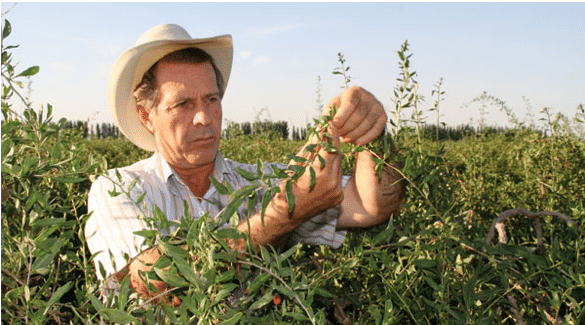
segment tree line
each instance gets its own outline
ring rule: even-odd
[[[229,121],[225,124],[222,134],[224,139],[229,139],[244,135],[265,135],[272,139],[281,139],[297,141],[305,139],[307,131],[307,127],[289,127],[288,122],[284,121],[267,121],[245,122],[238,123]],[[468,136],[476,137],[481,135],[504,134],[517,131],[517,130],[505,127],[488,126],[484,126],[480,128],[472,126],[468,124],[456,126],[449,126],[443,125],[439,126],[432,124],[423,124],[420,130],[421,134],[424,139],[433,141],[460,140]],[[77,130],[85,138],[105,139],[110,137],[115,138],[120,137],[120,132],[117,126],[112,123],[101,123],[90,124],[86,121],[81,121],[67,121],[64,128]]]
[[[307,128],[292,126],[290,129],[287,121],[277,121],[263,120],[265,121],[246,122],[238,123],[230,121],[227,121],[222,132],[225,139],[229,139],[243,135],[266,135],[271,139],[290,139],[295,141],[304,139],[307,132]]]
[[[72,129],[76,130],[80,132],[84,138],[93,138],[102,139],[110,137],[117,138],[121,135],[120,134],[118,127],[112,123],[100,123],[90,124],[86,121],[67,121],[63,127],[67,129]]]

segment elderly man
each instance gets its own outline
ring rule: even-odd
[[[156,205],[171,221],[183,217],[183,201],[187,204],[191,217],[198,218],[207,212],[215,217],[227,202],[210,183],[210,176],[235,188],[249,184],[235,169],[256,170],[255,166],[244,165],[224,158],[218,150],[221,132],[222,110],[221,102],[230,74],[233,53],[231,35],[194,40],[182,27],[175,25],[159,25],[142,35],[135,46],[124,53],[115,64],[110,80],[109,91],[110,106],[115,122],[128,139],[141,148],[155,152],[152,157],[109,173],[109,177],[99,177],[92,186],[88,201],[91,216],[87,222],[85,232],[89,249],[94,255],[98,278],[103,278],[101,267],[106,275],[130,271],[132,286],[140,287],[136,271],[145,267],[141,261],[155,261],[159,255],[157,248],[143,247],[143,238],[133,233],[147,227],[141,216],[152,212]],[[249,217],[244,206],[238,212],[241,221],[238,230],[247,234],[254,245],[279,245],[284,240],[336,247],[341,246],[348,228],[369,227],[383,222],[400,209],[402,190],[399,173],[387,165],[380,180],[369,152],[359,152],[352,177],[342,175],[340,153],[322,150],[318,153],[326,160],[323,167],[318,161],[314,164],[315,182],[311,188],[308,172],[293,184],[294,208],[289,210],[283,184],[281,193],[274,195],[266,210],[262,224],[260,211]],[[360,145],[373,141],[383,132],[387,119],[383,107],[371,94],[355,86],[330,101],[326,109],[335,105],[339,108],[330,124],[334,144],[349,143]],[[111,180],[116,178],[120,177],[130,196],[109,194],[115,187]],[[229,243],[236,249],[243,247],[245,240]],[[141,204],[134,203],[142,196]]]

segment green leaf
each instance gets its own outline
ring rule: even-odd
[[[84,177],[68,177],[54,176],[56,177],[51,177],[51,180],[56,182],[67,183],[79,183],[84,181],[88,179]]]
[[[128,300],[130,289],[130,276],[125,276],[123,280],[121,281],[118,294],[118,306],[120,310],[124,309]]]
[[[292,213],[294,209],[295,199],[292,188],[292,180],[288,179],[285,186],[285,192],[288,205],[288,209],[289,213]]]
[[[429,259],[417,259],[419,260],[414,260],[413,263],[416,266],[422,268],[432,268],[436,266],[437,264],[435,260]]]
[[[320,162],[320,167],[323,168],[326,166],[326,162],[324,158],[320,155],[317,155],[318,158]]]
[[[76,223],[76,221],[72,219],[69,223],[65,218],[51,218],[49,219],[37,219],[32,222],[31,223],[31,227],[34,229],[42,228],[46,227],[53,226],[67,227]]]
[[[154,270],[154,271],[160,279],[169,285],[173,287],[188,287],[189,283],[188,282],[184,280],[184,278],[176,274],[172,274],[171,272],[162,270],[163,269],[157,268],[156,267],[152,269]]]
[[[250,216],[254,213],[255,207],[257,203],[258,200],[257,193],[255,192],[248,198],[247,203],[247,215]]]
[[[229,296],[231,292],[239,286],[239,285],[234,283],[230,283],[222,286],[213,299],[211,306],[213,306],[223,301],[224,301],[225,298]]]
[[[238,209],[242,204],[245,198],[244,196],[239,196],[241,197],[236,197],[231,200],[223,211],[221,217],[219,221],[220,226],[226,223],[236,213]]]
[[[139,231],[135,231],[134,234],[145,238],[154,238],[159,233],[158,230],[141,230]]]
[[[296,165],[289,165],[287,168],[287,170],[291,171],[296,174],[299,174],[304,172],[305,168],[304,166]]]
[[[61,240],[56,240],[55,243],[51,249],[51,252],[45,252],[41,253],[41,256],[36,259],[31,267],[31,273],[47,274],[49,265],[53,262],[64,242]]]
[[[315,148],[319,145],[317,144],[309,144],[304,147],[304,151],[302,152],[307,153],[305,152],[315,153]]]
[[[309,188],[313,188],[315,184],[316,180],[316,173],[312,165],[311,165],[309,169],[310,173],[310,181]]]
[[[229,195],[230,193],[231,192],[227,189],[228,188],[219,182],[219,181],[212,177],[210,177],[210,180],[212,185],[217,191],[220,195]]]
[[[159,246],[164,254],[171,257],[174,260],[178,258],[180,258],[184,259],[188,256],[188,252],[181,247],[175,246],[163,241],[159,241]]]
[[[271,165],[271,167],[276,177],[281,178],[287,178],[288,176],[288,174],[283,170],[274,165]]]
[[[295,292],[288,287],[280,285],[278,285],[274,288],[278,291],[286,296],[291,299],[294,299],[296,295]]]
[[[281,262],[287,259],[295,253],[298,249],[300,244],[297,244],[290,248],[286,251],[285,252],[278,255],[278,260]]]
[[[308,161],[306,158],[294,155],[287,155],[287,159],[293,160],[294,162],[299,163],[304,163]]]
[[[270,254],[265,246],[260,246],[261,254],[264,261],[266,265],[270,265],[271,263],[271,258]]]
[[[43,315],[46,315],[50,308],[57,302],[58,302],[63,295],[70,290],[73,284],[71,281],[70,281],[65,284],[65,285],[61,286],[53,293],[51,297],[48,301],[44,311],[43,310]]]
[[[316,294],[322,297],[327,298],[334,299],[338,297],[327,290],[321,287],[315,287],[314,289]]]
[[[250,309],[253,310],[261,308],[271,302],[272,302],[273,296],[272,290],[270,290],[266,292],[262,297],[255,301],[255,303],[250,306]]]
[[[262,285],[268,281],[271,277],[271,275],[267,273],[262,273],[256,277],[248,286],[248,292],[251,294],[255,293],[258,289],[259,290]]]
[[[97,310],[102,310],[104,307],[102,302],[96,297],[88,291],[86,292],[87,296],[87,297],[90,301],[93,307]]]
[[[238,323],[243,314],[242,312],[239,312],[237,313],[229,319],[223,321],[218,324],[219,325],[233,325]]]
[[[122,324],[126,324],[138,321],[136,319],[136,318],[126,312],[121,310],[115,309],[106,308],[99,311],[100,314],[104,317],[110,322]]]
[[[243,198],[248,196],[255,192],[259,187],[260,189],[260,185],[256,183],[249,185],[240,188],[232,193],[230,196],[231,199],[239,198]]]
[[[40,69],[39,66],[32,66],[19,74],[13,78],[21,77],[25,77],[32,76],[38,73]]]
[[[10,22],[7,20],[5,20],[5,25],[2,32],[2,40],[10,35],[12,30]]]
[[[261,178],[261,175],[254,173],[249,172],[244,170],[240,168],[236,168],[237,171],[242,177],[251,182],[257,180]]]
[[[200,280],[194,272],[193,268],[187,263],[185,259],[172,259],[175,264],[175,265],[184,278],[190,283],[195,285],[197,288],[201,288],[201,282]]]
[[[269,204],[272,198],[271,193],[270,191],[265,191],[262,201],[261,214],[261,221],[263,226],[264,224],[264,218],[267,207]]]

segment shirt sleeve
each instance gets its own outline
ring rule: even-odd
[[[127,264],[128,260],[134,257],[146,247],[142,247],[143,237],[134,234],[133,232],[147,228],[146,223],[139,217],[144,214],[135,202],[143,192],[138,182],[129,192],[130,198],[125,192],[118,195],[111,195],[113,191],[122,192],[120,187],[107,178],[100,176],[92,185],[88,197],[88,210],[91,214],[86,224],[85,229],[86,242],[90,251],[93,255],[98,279],[103,279],[100,269],[100,263],[105,271],[105,276],[117,272]],[[110,178],[116,177],[110,173]],[[129,185],[127,179],[125,187]]]

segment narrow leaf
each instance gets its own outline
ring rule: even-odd
[[[40,69],[39,66],[33,66],[29,68],[22,72],[14,78],[19,77],[23,77],[32,76],[38,73]]]
[[[239,312],[237,313],[229,319],[223,321],[218,324],[219,325],[234,325],[238,323],[243,314],[242,312]]]
[[[9,36],[12,30],[10,22],[7,20],[5,20],[5,24],[4,28],[2,32],[2,39],[3,39]]]
[[[43,313],[43,315],[46,315],[49,310],[55,303],[59,301],[62,296],[71,289],[73,283],[70,281],[71,282],[67,282],[64,286],[59,287],[51,297],[47,303],[47,304]]]
[[[124,311],[116,309],[111,309],[107,308],[109,309],[103,309],[99,311],[100,314],[106,318],[109,322],[121,324],[126,324],[134,322],[136,322],[136,318]]]
[[[249,172],[240,168],[236,168],[237,172],[244,178],[249,181],[253,181],[257,180],[261,178],[261,175]]]
[[[316,173],[312,165],[311,165],[309,169],[310,173],[310,183],[309,188],[313,188],[315,184],[316,180]]]
[[[267,292],[253,304],[250,307],[251,311],[252,310],[258,309],[266,305],[271,302],[273,297],[272,290],[271,290]]]
[[[210,177],[210,180],[212,185],[217,191],[220,195],[229,195],[230,193],[231,192],[227,189],[228,188],[219,182],[219,181],[212,177]]]
[[[261,214],[261,221],[263,226],[264,224],[264,218],[267,207],[268,206],[270,202],[272,197],[270,193],[270,191],[266,191],[264,194],[262,201]]]
[[[292,180],[288,179],[290,180],[287,180],[285,187],[286,196],[288,204],[288,207],[289,213],[292,213],[294,209],[295,198],[293,193],[292,186]]]

